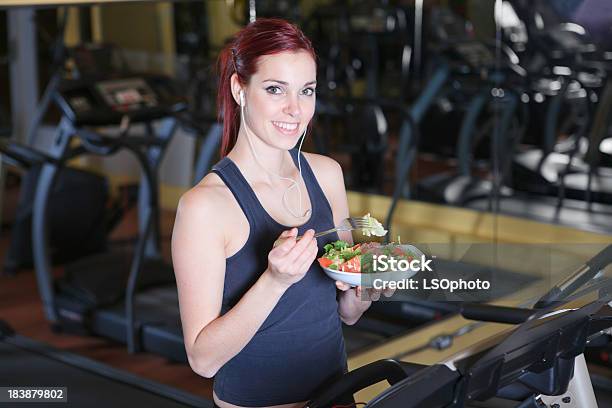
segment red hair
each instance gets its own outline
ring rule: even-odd
[[[257,59],[262,56],[286,52],[307,51],[316,62],[316,54],[311,42],[298,27],[282,19],[262,18],[251,23],[237,33],[233,38],[230,43],[226,45],[219,55],[217,65],[219,80],[217,103],[219,120],[223,120],[223,132],[221,146],[221,157],[226,156],[236,143],[239,127],[239,107],[232,96],[231,87],[231,76],[236,73],[241,84],[247,84],[251,77],[256,71]]]

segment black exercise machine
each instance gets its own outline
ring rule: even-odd
[[[53,47],[52,76],[35,111],[29,139],[25,146],[9,140],[0,147],[8,162],[25,171],[20,191],[19,206],[14,224],[9,248],[5,257],[3,271],[12,275],[22,268],[31,268],[33,263],[31,242],[32,204],[42,164],[50,156],[38,148],[41,121],[53,103],[79,127],[109,126],[118,128],[120,124],[114,107],[129,108],[135,122],[144,122],[129,104],[104,100],[104,92],[88,87],[107,86],[111,83],[123,83],[127,78],[137,82],[141,75],[130,73],[120,52],[112,45],[87,43],[72,47],[66,47],[63,40],[66,12],[59,21],[59,32]],[[94,172],[62,166],[52,193],[50,208],[50,247],[54,262],[61,263],[71,262],[77,258],[103,252],[107,249],[107,236],[120,220],[124,212],[135,203],[136,199],[125,189],[126,194],[110,203],[108,182],[105,177]],[[147,81],[154,82],[155,91],[165,100],[153,103],[185,104],[176,87],[169,79],[161,76],[145,76]],[[145,115],[154,114],[157,108],[145,101],[131,105],[139,109],[148,104]],[[74,200],[74,191],[80,191],[79,200]],[[77,223],[66,221],[76,218],[82,221]],[[138,87],[136,82],[129,86]],[[126,94],[118,97],[129,98]],[[156,95],[146,95],[150,99]],[[150,244],[147,251],[152,251]]]
[[[596,408],[597,404],[583,354],[586,346],[609,342],[612,317],[610,282],[607,278],[586,288],[584,295],[599,291],[599,298],[578,309],[557,310],[580,288],[589,283],[603,269],[612,262],[612,245],[605,248],[562,282],[555,286],[536,303],[534,309],[520,309],[478,304],[474,305],[464,304],[461,308],[462,315],[469,319],[519,325],[509,334],[498,335],[496,344],[485,346],[458,360],[427,366],[392,360],[382,360],[367,365],[348,373],[340,380],[311,400],[306,407],[328,407],[375,383],[386,380],[392,385],[365,405],[369,407],[425,407],[429,408],[476,407],[504,407],[535,408],[564,406],[569,408],[580,407]]]
[[[25,164],[37,161],[41,167],[33,199],[33,245],[36,276],[45,314],[54,329],[99,335],[127,343],[130,351],[148,350],[178,361],[186,361],[173,270],[161,258],[157,237],[158,225],[158,191],[157,172],[165,150],[177,125],[174,115],[184,107],[183,101],[173,96],[164,77],[148,76],[93,81],[77,80],[63,82],[53,97],[63,113],[50,152],[42,154],[28,147],[12,143],[3,146],[4,156]],[[144,172],[141,186],[140,231],[133,255],[120,251],[112,251],[82,258],[66,266],[62,279],[54,279],[51,267],[49,207],[51,195],[58,176],[68,160],[86,154],[107,156],[126,149],[134,154]],[[102,134],[93,127],[99,125],[114,125],[119,128],[119,134]],[[134,134],[134,124],[143,127],[144,133]],[[162,122],[157,130],[153,124],[154,120]],[[71,201],[79,203],[78,192]]]
[[[386,229],[390,228],[397,202],[401,198],[424,198],[432,201],[462,205],[472,200],[484,198],[496,193],[500,194],[504,191],[495,183],[473,176],[471,167],[475,142],[478,136],[478,119],[489,105],[503,121],[504,126],[485,126],[486,130],[494,132],[491,143],[492,172],[504,168],[506,164],[494,162],[499,153],[512,147],[516,140],[515,135],[509,138],[509,130],[520,111],[517,106],[519,97],[516,92],[504,92],[503,84],[511,74],[521,79],[524,70],[514,62],[513,54],[508,49],[504,55],[507,61],[502,70],[497,68],[495,56],[487,44],[476,40],[465,33],[464,21],[448,10],[439,9],[432,11],[432,26],[439,41],[435,48],[440,55],[435,61],[435,69],[418,97],[411,105],[399,133],[399,143],[396,156],[395,183],[393,197],[386,220]],[[411,188],[408,176],[415,163],[422,138],[420,136],[420,124],[436,100],[453,93],[467,94],[467,112],[464,116],[457,144],[457,155],[460,162],[460,172],[432,176],[420,182],[415,189]],[[520,133],[520,129],[515,129],[514,134]],[[489,120],[490,125],[496,124]]]
[[[107,247],[107,235],[122,216],[124,209],[118,200],[109,205],[109,192],[106,178],[92,172],[74,168],[64,167],[59,172],[57,182],[53,189],[49,211],[51,215],[50,236],[49,243],[53,261],[57,263],[65,263],[81,257],[104,251]],[[25,171],[21,177],[19,203],[12,224],[9,245],[3,259],[2,274],[13,275],[23,268],[33,267],[32,246],[32,206],[36,187],[42,164],[53,159],[44,153],[7,140],[0,140],[3,164]],[[79,193],[75,201],[75,191]],[[70,222],[78,219],[80,222]]]
[[[413,37],[411,21],[410,8],[391,5],[385,1],[358,2],[351,4],[344,0],[337,0],[328,4],[315,8],[312,13],[301,21],[301,26],[313,41],[320,59],[318,66],[318,75],[321,85],[318,93],[324,96],[382,98],[404,101],[409,90],[410,68],[412,59]],[[357,82],[363,82],[364,86],[360,86]]]
[[[551,66],[548,73],[541,65],[533,66],[539,61],[524,50],[520,57],[528,60],[519,59],[508,46],[502,45],[505,68],[500,73],[498,64],[485,44],[467,40],[454,43],[450,41],[440,41],[448,65],[454,62],[452,74],[464,82],[470,77],[464,74],[484,72],[490,76],[488,81],[478,77],[470,79],[476,88],[461,125],[456,150],[459,172],[439,174],[418,181],[416,195],[409,186],[408,177],[419,151],[419,118],[414,114],[411,128],[400,131],[400,144],[396,158],[397,166],[393,199],[388,214],[386,224],[389,229],[397,202],[400,198],[416,198],[434,202],[457,205],[479,210],[496,212],[581,228],[592,231],[605,232],[612,230],[612,207],[606,203],[592,203],[583,199],[588,198],[587,189],[578,194],[570,194],[562,202],[555,197],[577,186],[569,180],[581,179],[600,185],[607,183],[605,175],[607,171],[596,160],[602,156],[596,150],[607,128],[600,124],[596,143],[589,146],[592,165],[584,164],[585,172],[568,163],[567,154],[552,152],[555,142],[557,125],[562,103],[568,94],[579,95],[586,85],[580,85],[578,90],[569,79],[555,82],[558,77]],[[514,156],[525,125],[531,121],[526,110],[525,96],[528,100],[537,99],[548,87],[552,93],[555,84],[560,87],[551,98],[546,118],[544,144],[551,153],[534,155],[531,151]],[[492,134],[490,142],[490,180],[472,174],[478,134],[477,118],[491,105],[499,122],[487,130]],[[516,164],[535,157],[534,169],[547,167],[538,162],[543,157],[550,157],[565,156],[553,172],[566,174],[567,189],[557,188],[549,182],[539,183],[538,171],[516,171],[527,166]],[[461,32],[458,19],[449,12],[440,11],[431,15],[437,19],[434,25],[440,39],[453,38],[444,32]],[[418,112],[428,88],[409,108]],[[600,123],[605,124],[603,108],[599,108]],[[524,184],[540,186],[535,190],[526,188]],[[428,87],[434,84],[433,75]],[[542,195],[553,192],[554,196]],[[583,97],[571,96],[575,100]],[[463,92],[469,91],[469,85]]]
[[[91,333],[127,343],[130,351],[148,350],[178,361],[186,361],[178,309],[178,301],[172,268],[163,261],[159,252],[158,227],[159,217],[157,172],[167,146],[177,126],[174,114],[184,108],[183,101],[168,90],[168,83],[165,78],[141,76],[92,82],[76,80],[64,83],[56,95],[56,101],[64,113],[49,154],[53,160],[44,162],[38,181],[34,200],[33,239],[35,270],[46,317],[59,330]],[[48,241],[48,210],[50,193],[60,169],[68,159],[85,154],[108,156],[122,150],[130,151],[137,158],[143,173],[140,195],[139,221],[140,231],[133,255],[112,251],[80,259],[66,266],[64,277],[58,280],[53,279]],[[114,125],[119,127],[119,135],[102,134],[93,128],[99,125]],[[133,125],[144,126],[145,134],[134,134]],[[161,120],[157,130],[152,123]],[[81,142],[76,146],[71,142],[76,139]]]
[[[415,197],[429,201],[469,207],[471,201],[486,198],[495,195],[510,195],[511,191],[495,183],[495,178],[490,180],[474,174],[476,152],[481,145],[489,145],[488,170],[489,174],[505,174],[509,168],[508,153],[513,151],[524,130],[524,125],[527,121],[527,115],[520,103],[525,81],[526,71],[519,64],[518,58],[509,48],[502,48],[499,56],[496,58],[494,47],[486,42],[476,40],[461,30],[465,25],[465,21],[446,9],[437,9],[431,12],[431,26],[436,35],[437,41],[431,46],[436,54],[442,55],[441,62],[449,65],[451,72],[450,83],[452,92],[459,93],[465,101],[466,107],[458,134],[456,149],[458,171],[434,175],[418,181]]]
[[[612,85],[609,85],[612,66],[609,54],[595,45],[582,27],[566,22],[552,10],[551,5],[541,1],[527,3],[517,0],[504,1],[515,10],[527,32],[528,41],[525,48],[525,64],[532,66],[531,71],[536,78],[548,79],[550,85],[554,85],[546,115],[544,134],[541,148],[528,150],[517,154],[514,163],[513,187],[524,191],[557,196],[559,201],[557,205],[562,206],[565,198],[589,202],[609,203],[612,198],[612,172],[602,160],[604,153],[600,151],[601,142],[609,136],[609,114],[612,98]],[[558,135],[569,130],[568,140],[558,142]],[[539,85],[534,81],[534,89]]]

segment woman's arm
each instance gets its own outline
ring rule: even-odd
[[[342,169],[336,161],[330,158],[324,156],[312,154],[306,154],[313,168],[324,192],[327,197],[332,209],[333,214],[334,224],[338,225],[341,221],[349,216],[348,202],[347,198]],[[339,296],[338,300],[339,304],[338,310],[341,320],[346,324],[351,325],[357,322],[361,316],[371,305],[371,300],[361,300],[361,288],[350,288],[350,286],[341,282],[337,281],[336,286],[342,291]],[[352,244],[353,242],[352,236],[350,231],[338,232],[339,238]],[[372,299],[376,301],[380,293],[372,295]]]
[[[228,361],[242,350],[253,337],[287,288],[301,279],[316,256],[316,241],[312,238],[313,232],[308,232],[303,240],[295,242],[296,230],[284,232],[285,242],[270,252],[268,268],[232,309],[220,317],[225,272],[225,238],[223,230],[224,224],[222,204],[226,198],[215,191],[215,187],[202,186],[191,190],[182,197],[179,204],[172,239],[172,255],[177,284],[185,345],[190,366],[198,374],[210,378]]]

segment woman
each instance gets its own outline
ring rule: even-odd
[[[332,234],[314,240],[314,231],[328,230],[349,215],[341,167],[330,158],[313,154],[302,154],[293,149],[306,132],[315,110],[316,67],[314,50],[310,42],[297,27],[279,19],[260,19],[241,30],[219,56],[220,79],[218,105],[224,119],[222,159],[204,179],[180,199],[172,240],[172,253],[177,281],[184,338],[190,365],[196,373],[209,378],[214,377],[214,402],[221,407],[250,406],[300,406],[323,385],[346,371],[346,354],[340,323],[354,324],[369,306],[371,301],[362,301],[357,290],[328,278],[314,260],[324,245],[339,238],[352,241],[350,233]],[[272,247],[279,237],[282,244]]]

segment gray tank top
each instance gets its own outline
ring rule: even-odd
[[[218,371],[214,380],[214,391],[221,400],[240,406],[267,406],[308,400],[322,387],[347,371],[346,354],[338,308],[335,283],[323,271],[315,260],[303,279],[293,285],[286,291],[250,342]],[[275,240],[281,232],[290,228],[280,224],[269,215],[260,203],[251,187],[231,159],[224,157],[213,169],[231,191],[249,222],[250,232],[246,243],[237,253],[226,259],[225,279],[221,314],[225,313],[235,305],[260,276],[267,267],[267,257]],[[332,210],[307,161],[301,156],[303,176],[312,207],[311,219],[298,228],[300,236],[308,229],[322,231],[333,227]],[[334,233],[318,239],[319,257],[322,253],[324,244],[338,240],[338,235]],[[293,160],[297,164],[297,150],[290,151]]]

